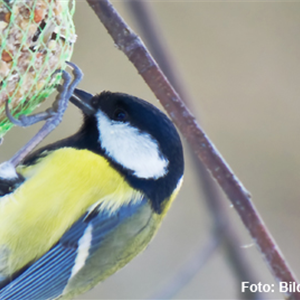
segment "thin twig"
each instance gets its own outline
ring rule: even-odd
[[[183,265],[176,273],[172,279],[160,290],[154,294],[148,299],[172,299],[182,288],[182,287],[186,285],[191,281],[201,268],[203,268],[210,258],[213,255],[220,244],[221,240],[219,236],[215,233],[211,233],[210,240],[206,243],[204,249],[203,247],[193,256],[187,261]]]
[[[278,282],[295,282],[297,285],[297,280],[290,269],[251,201],[249,194],[221,156],[215,147],[198,124],[196,120],[184,104],[177,93],[170,84],[146,48],[141,40],[127,25],[108,0],[94,1],[96,0],[86,0],[95,12],[112,37],[115,43],[126,55],[136,68],[145,81],[164,107],[173,121],[190,144],[196,154],[218,183],[231,201],[259,249],[272,273]],[[287,296],[291,299],[300,299],[300,292],[287,291]]]
[[[199,180],[202,184],[203,197],[208,207],[214,221],[214,233],[217,232],[219,237],[223,239],[223,248],[227,257],[231,261],[230,266],[234,273],[238,284],[240,295],[240,299],[257,299],[260,295],[257,293],[248,291],[242,294],[240,287],[241,282],[246,281],[253,283],[260,282],[256,280],[246,255],[238,248],[241,244],[233,227],[229,225],[230,221],[226,211],[223,206],[223,202],[216,188],[215,183],[199,159],[198,159],[191,150],[192,154],[193,163],[196,168]],[[161,30],[156,19],[149,2],[143,1],[130,0],[126,2],[130,11],[136,20],[139,28],[143,34],[144,40],[162,70],[188,107],[191,108],[194,102],[189,95],[184,85],[182,80],[179,80],[178,71],[176,70],[176,65],[172,59],[169,50],[163,41]],[[178,290],[180,285],[177,281],[173,286]],[[183,281],[181,286],[182,288],[187,281]]]

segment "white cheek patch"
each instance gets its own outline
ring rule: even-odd
[[[167,167],[169,162],[160,152],[157,141],[152,138],[148,133],[142,133],[128,123],[123,123],[110,120],[103,112],[98,112],[97,115],[101,146],[110,157],[116,162],[128,169],[133,171],[133,174],[138,177],[147,179],[152,178],[156,179],[162,177],[167,174],[168,170]]]

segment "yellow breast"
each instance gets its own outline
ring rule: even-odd
[[[96,203],[101,203],[109,209],[114,210],[124,204],[141,199],[141,194],[129,186],[121,175],[111,167],[105,158],[86,150],[78,150],[70,148],[62,148],[51,153],[35,165],[28,167],[19,167],[17,171],[24,176],[26,181],[13,193],[0,198],[0,275],[8,276],[43,254],[51,248],[68,228],[90,207]]]

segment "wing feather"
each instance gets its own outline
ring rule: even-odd
[[[12,299],[16,300],[31,299],[31,300],[54,299],[58,297],[62,294],[72,275],[72,271],[76,263],[76,258],[81,250],[81,246],[88,247],[88,254],[91,255],[99,248],[104,237],[113,230],[126,219],[131,217],[134,213],[146,203],[146,198],[139,202],[131,203],[123,206],[113,214],[106,210],[101,210],[101,207],[96,207],[92,213],[90,212],[81,217],[78,221],[74,223],[71,227],[62,237],[57,244],[44,255],[36,261],[21,274],[15,278],[3,288],[0,291],[0,300],[6,300]],[[92,238],[89,245],[80,245],[80,241],[84,234],[88,226],[92,226]]]

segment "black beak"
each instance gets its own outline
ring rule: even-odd
[[[92,107],[91,102],[93,95],[84,91],[79,89],[75,89],[73,94],[70,99],[70,103],[71,102],[80,109],[87,115],[92,115],[96,113],[96,110]]]

